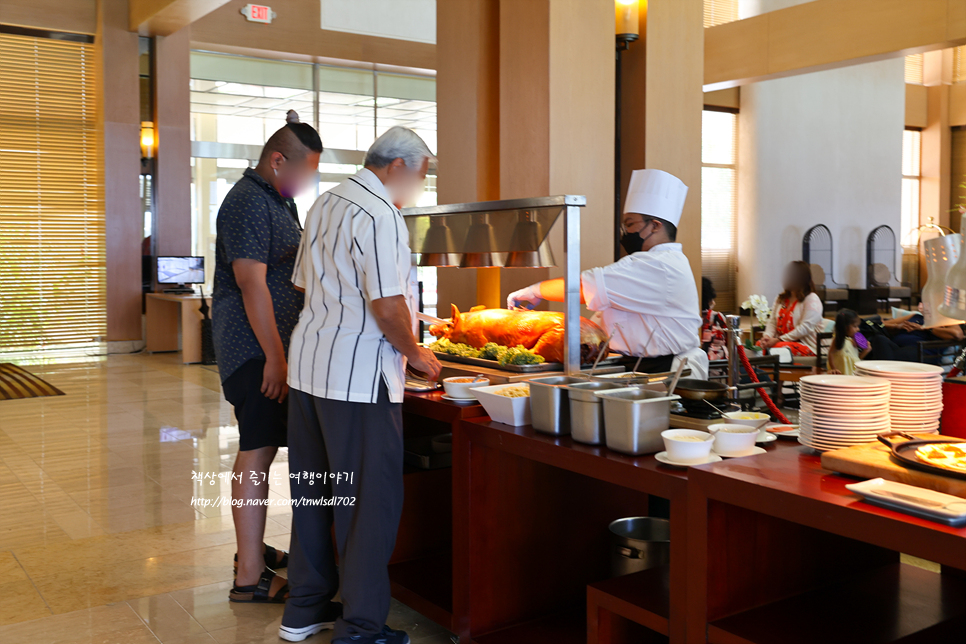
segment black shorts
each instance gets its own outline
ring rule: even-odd
[[[222,386],[225,398],[233,407],[239,426],[240,441],[238,451],[247,451],[269,446],[287,446],[287,421],[288,401],[281,402],[267,398],[260,390],[262,385],[265,359],[250,359],[229,376]]]

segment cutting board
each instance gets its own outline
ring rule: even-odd
[[[876,442],[825,452],[821,458],[822,467],[837,472],[866,479],[879,477],[889,480],[925,488],[966,498],[966,480],[934,474],[905,467],[891,459],[891,451],[883,444]]]

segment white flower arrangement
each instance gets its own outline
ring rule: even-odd
[[[741,309],[749,309],[753,311],[760,325],[766,325],[772,313],[771,308],[767,299],[764,295],[757,294],[751,296],[741,304]]]

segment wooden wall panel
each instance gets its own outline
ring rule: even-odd
[[[440,51],[455,53],[439,57],[437,69],[437,123],[438,155],[443,161],[439,164],[437,185],[438,203],[445,204],[500,199],[500,134],[499,0],[462,0],[458,2],[441,2],[437,8],[437,43]],[[477,304],[477,269],[442,268],[437,270],[437,285],[441,315],[448,318],[450,302],[464,310]]]
[[[614,53],[614,8],[612,0],[554,0],[550,23],[549,76],[550,194],[581,194],[587,196],[587,206],[581,210],[581,264],[584,269],[613,262],[614,126],[615,70]],[[558,267],[549,271],[552,277],[563,276],[562,220],[558,228],[560,246],[556,256]]]
[[[928,217],[932,217],[935,223],[948,226],[950,220],[948,209],[951,191],[950,178],[951,169],[950,162],[951,138],[949,118],[949,85],[939,85],[926,88],[928,93],[927,127],[922,130],[920,206],[920,222],[925,223]]]
[[[921,85],[906,84],[905,105],[905,126],[910,127],[923,128],[927,126],[927,88]]]
[[[768,59],[768,13],[755,17],[716,26],[705,30],[703,83],[710,89],[724,88],[744,84],[753,79],[767,76],[769,72]]]
[[[701,142],[703,98],[702,85],[704,30],[702,0],[652,0],[648,6],[646,46],[645,145],[644,155],[645,167],[664,170],[678,177],[688,186],[689,190],[678,232],[678,239],[688,257],[696,280],[700,283],[701,268]]]
[[[189,255],[192,251],[191,205],[190,186],[191,182],[190,99],[190,27],[166,36],[155,37],[155,104],[157,144],[155,200],[156,214],[157,254],[162,255]]]
[[[187,27],[197,20],[225,4],[229,0],[129,0],[129,27],[131,31],[138,31],[141,35],[150,36],[168,36],[183,28]]]
[[[806,72],[827,69],[919,52],[941,49],[966,43],[966,4],[959,0],[815,0],[746,19],[706,29],[704,83],[709,90]]]
[[[500,0],[500,143],[501,153],[500,176],[500,198],[507,199],[549,195],[550,151],[550,20],[551,0],[532,0],[522,3],[515,0]]]
[[[725,108],[735,110],[740,109],[740,87],[735,87],[722,90],[704,93],[703,101],[705,106]]]
[[[139,193],[140,139],[138,35],[127,30],[127,0],[100,0],[99,5],[97,34],[96,39],[101,88],[99,100],[103,127],[106,235],[107,327],[107,341],[142,340],[141,294],[141,245],[143,230]]]
[[[950,126],[966,126],[966,83],[959,83],[949,87],[949,116]]]
[[[97,30],[97,0],[1,0],[0,5],[0,23],[5,24],[39,29],[87,34],[95,34]]]
[[[951,131],[951,196],[949,204],[950,214],[950,227],[957,232],[966,232],[962,228],[962,216],[958,209],[959,205],[966,206],[966,127],[957,127]]]

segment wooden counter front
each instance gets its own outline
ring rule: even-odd
[[[404,471],[404,504],[395,546],[389,569],[393,596],[444,627],[454,630],[452,560],[452,505],[453,469],[447,468],[426,470],[405,466]],[[455,403],[441,399],[442,390],[422,393],[405,392],[403,404],[403,423],[404,439],[429,436],[455,432],[461,419],[483,416],[485,412],[479,403]]]
[[[684,641],[689,564],[686,554],[689,531],[686,500],[689,472],[695,471],[662,465],[651,455],[629,456],[601,447],[577,443],[569,437],[538,433],[531,426],[513,427],[482,418],[462,421],[454,442],[454,617],[459,620],[457,634],[477,644],[529,643]],[[610,540],[607,525],[616,518],[647,515],[649,494],[670,500],[671,564],[626,577],[609,579]],[[790,442],[779,440],[765,447],[770,453],[794,449]]]
[[[648,515],[649,493],[671,499],[671,610],[683,604],[685,521],[683,497],[687,482],[687,470],[665,467],[651,456],[627,457],[604,448],[575,443],[570,437],[538,433],[529,426],[513,427],[482,418],[461,422],[454,448],[454,614],[464,619],[456,633],[477,644],[499,644],[517,642],[567,644],[587,641],[585,618],[587,585],[608,578],[610,545],[607,524],[620,517]],[[664,634],[668,634],[670,614],[654,616]]]

